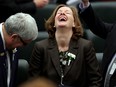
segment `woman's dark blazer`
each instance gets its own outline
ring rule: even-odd
[[[105,45],[103,58],[102,63],[103,72],[104,78],[109,64],[111,62],[112,58],[116,52],[116,23],[112,23],[112,24],[105,23],[95,15],[93,10],[91,6],[91,5],[86,9],[84,10],[86,11],[81,12],[80,16],[81,16],[88,26],[91,31],[98,36],[106,40],[106,44]]]
[[[76,59],[72,61],[70,65],[65,67],[64,74],[63,84],[69,85],[77,87],[100,87],[102,77],[101,76],[101,75],[99,67],[98,62],[95,55],[95,51],[91,42],[92,41],[90,41],[80,38],[79,40],[75,40],[71,39],[69,46],[69,52],[74,54],[76,55]],[[29,72],[31,77],[32,76],[44,76],[51,79],[57,83],[58,84],[60,84],[60,79],[61,71],[59,59],[59,53],[56,41],[55,39],[48,39],[40,41],[35,44],[31,58],[29,63],[30,65]]]

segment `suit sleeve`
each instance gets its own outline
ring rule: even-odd
[[[101,73],[99,64],[95,54],[95,48],[94,50],[92,42],[90,42],[86,45],[85,50],[85,54],[86,62],[85,60],[87,67],[87,75],[89,79],[88,81],[89,85],[89,87],[101,87],[102,76]]]
[[[42,46],[36,43],[32,52],[32,53],[29,63],[29,77],[40,76],[41,74],[43,61],[42,58],[44,58],[44,54],[42,50],[43,50]]]
[[[111,30],[113,26],[113,24],[106,23],[100,19],[97,15],[97,13],[96,15],[91,5],[89,7],[84,10],[85,11],[80,12],[81,10],[79,7],[78,5],[78,7],[80,16],[82,19],[83,21],[84,19],[84,21],[87,25],[90,30],[95,34],[100,37],[104,39],[106,39],[107,35]]]

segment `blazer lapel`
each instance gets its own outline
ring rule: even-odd
[[[56,41],[54,38],[53,42],[51,39],[50,41],[48,49],[49,49],[49,53],[50,57],[52,60],[53,64],[55,67],[55,68],[59,75],[60,77],[61,73],[60,65],[59,58],[59,54]]]
[[[77,42],[78,41],[74,40],[71,39],[68,52],[72,53],[72,54],[76,55],[76,59],[77,57],[78,53],[77,55],[78,52],[78,49]],[[64,75],[66,75],[71,68],[72,67],[73,67],[74,60],[72,61],[71,61],[70,65],[66,65],[64,72]]]
[[[48,49],[49,49],[49,53],[50,57],[52,60],[56,70],[58,72],[59,76],[61,75],[61,71],[60,64],[59,54],[56,41],[55,39],[52,41],[50,41]],[[77,56],[78,50],[77,51],[78,48],[77,43],[78,41],[77,40],[73,40],[71,39],[69,47],[69,50],[68,51],[73,54]],[[73,65],[73,62],[75,61],[71,61],[71,64],[68,66],[67,64],[64,72],[64,75],[68,74],[67,73]]]

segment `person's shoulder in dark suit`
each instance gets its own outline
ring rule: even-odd
[[[116,69],[111,77],[110,82],[110,86],[108,87],[116,87]]]

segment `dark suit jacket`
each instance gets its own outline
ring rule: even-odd
[[[3,42],[1,37],[1,33],[0,36],[0,87],[7,87],[7,72],[6,59],[7,58],[4,47],[3,46]],[[19,54],[16,53],[14,57],[14,60],[11,61],[11,68],[12,66],[11,71],[11,75],[10,86],[8,87],[17,87],[15,85],[16,79],[16,75],[18,63],[18,58],[15,57]]]
[[[82,12],[80,16],[81,16],[88,26],[93,33],[102,38],[106,40],[106,42],[104,52],[102,63],[102,66],[104,78],[105,78],[105,76],[108,66],[111,61],[113,56],[114,56],[114,53],[116,53],[116,23],[112,23],[112,24],[105,23],[95,15],[93,10],[91,6],[91,4],[86,10]]]
[[[111,77],[110,82],[110,83],[109,87],[116,87],[116,69],[115,71]]]
[[[99,67],[98,62],[95,55],[95,51],[93,47],[91,42],[81,38],[78,41],[73,39],[70,41],[69,52],[74,54],[76,55],[76,59],[73,61],[72,61],[70,66],[66,65],[64,72],[64,77],[63,82],[66,86],[67,85],[78,87],[100,87],[102,77],[101,76],[100,70]],[[44,76],[49,78],[54,81],[58,84],[60,84],[60,79],[61,71],[59,57],[59,52],[57,46],[56,40],[54,39],[47,39],[36,43],[34,47],[34,49],[31,57],[30,64],[30,68],[29,70],[30,76]]]
[[[22,12],[31,14],[34,13],[35,13],[36,9],[36,7],[34,3],[33,4],[32,0],[31,1],[27,0],[30,2],[19,3],[14,0],[0,0],[0,12],[1,10],[0,15],[0,22],[4,22],[8,17],[18,12]]]

